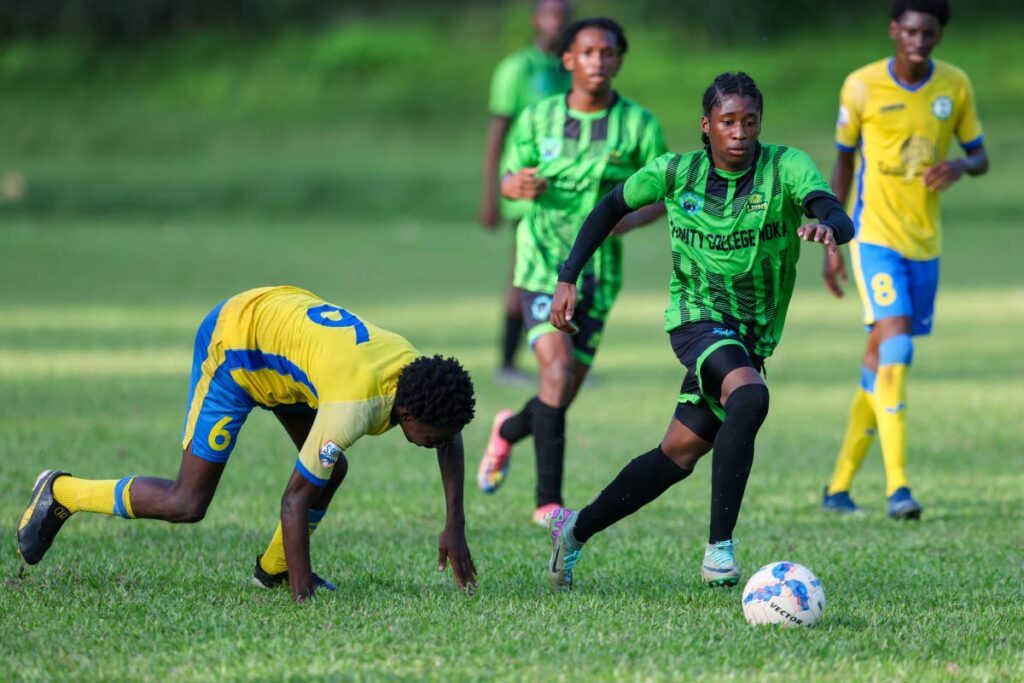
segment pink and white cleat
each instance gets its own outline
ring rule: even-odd
[[[534,512],[532,518],[533,523],[548,529],[549,520],[553,513],[562,508],[559,503],[550,503],[538,507]]]
[[[511,444],[500,435],[500,428],[508,418],[515,414],[512,410],[504,409],[497,412],[493,421],[491,433],[487,447],[478,467],[477,480],[478,487],[485,493],[495,493],[503,483],[508,471],[511,452]]]

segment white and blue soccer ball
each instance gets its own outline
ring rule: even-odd
[[[787,627],[809,627],[821,618],[825,605],[825,595],[821,582],[808,568],[793,562],[780,561],[767,564],[751,576],[744,589],[742,599],[743,612],[748,624],[777,624]]]

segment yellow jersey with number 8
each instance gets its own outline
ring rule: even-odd
[[[950,140],[954,134],[965,151],[981,147],[983,140],[970,81],[964,72],[954,66],[938,61],[932,61],[928,77],[911,87],[897,79],[891,58],[872,63],[850,74],[842,86],[836,133],[837,148],[857,153],[854,186],[849,209],[856,228],[858,241],[890,248],[911,259],[926,260],[938,257],[941,247],[939,194],[927,190],[922,178],[927,169],[946,159]]]

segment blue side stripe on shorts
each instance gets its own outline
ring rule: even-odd
[[[276,354],[266,354],[259,350],[226,350],[225,355],[225,364],[229,370],[242,369],[249,371],[255,371],[263,369],[270,369],[284,376],[290,376],[296,381],[310,389],[314,397],[318,397],[316,389],[308,378],[304,371],[287,358]]]

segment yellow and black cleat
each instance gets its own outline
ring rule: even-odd
[[[71,512],[56,501],[53,495],[53,483],[55,478],[69,474],[58,470],[46,470],[40,474],[36,481],[29,504],[22,517],[17,530],[18,552],[27,564],[34,565],[40,561],[52,544],[55,537],[66,520],[71,516]]]

